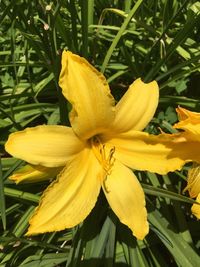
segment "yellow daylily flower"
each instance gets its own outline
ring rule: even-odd
[[[186,132],[183,133],[185,137],[189,140],[194,140],[196,144],[196,149],[195,147],[193,153],[199,153],[198,147],[198,143],[200,143],[200,113],[194,112],[192,112],[186,109],[179,107],[177,109],[178,116],[180,121],[176,124],[175,125],[174,127],[178,129],[182,129]],[[196,198],[196,201],[200,203],[200,164],[198,163],[193,163],[193,165],[188,172],[187,186],[184,190],[184,193],[187,189],[189,193],[189,194],[191,198]],[[193,204],[191,210],[194,215],[199,219],[200,219],[200,205],[196,204]]]
[[[138,239],[143,239],[149,231],[144,193],[138,180],[130,169],[145,170],[162,174],[181,168],[185,162],[193,160],[194,156],[190,149],[194,143],[189,142],[180,134],[171,135],[163,134],[156,136],[150,135],[142,131],[151,120],[157,107],[159,91],[156,81],[145,83],[138,79],[132,83],[123,97],[116,105],[110,91],[109,86],[104,76],[99,72],[84,59],[70,52],[64,51],[62,55],[62,67],[59,82],[63,94],[72,105],[72,109],[69,115],[71,127],[46,125],[30,128],[11,134],[5,146],[7,152],[16,157],[24,160],[29,163],[46,167],[64,167],[56,179],[44,192],[39,205],[30,221],[30,226],[28,230],[28,235],[61,230],[75,226],[84,220],[95,206],[101,188],[102,188],[110,206],[121,222],[127,225]],[[200,161],[200,155],[195,154],[196,158]]]
[[[17,184],[21,182],[27,183],[40,182],[46,180],[52,179],[60,173],[62,169],[62,167],[53,168],[43,167],[45,166],[27,164],[26,165],[22,167],[17,170],[10,176],[9,175],[9,179],[17,183]]]

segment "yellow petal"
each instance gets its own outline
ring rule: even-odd
[[[63,94],[66,98],[72,105],[72,110],[70,113],[70,119],[71,125],[73,129],[78,136],[83,139],[87,139],[99,133],[105,132],[110,125],[113,120],[115,115],[114,100],[110,92],[110,90],[105,78],[105,77],[92,66],[83,58],[69,52],[64,51],[62,55],[62,67],[60,75],[59,84],[62,89]]]
[[[30,165],[28,164],[20,168],[16,171],[10,176],[9,177],[10,180],[12,180],[18,184],[18,183],[23,182],[27,183],[40,182],[46,180],[52,179],[53,178],[61,171],[63,167],[52,168],[48,168],[43,166],[37,165]]]
[[[46,232],[59,231],[64,229],[73,227],[81,222],[86,218],[93,208],[96,202],[100,189],[100,182],[102,169],[91,150],[86,149],[81,152],[68,164],[58,177],[58,179],[47,188],[42,197],[39,205],[30,221],[30,226],[27,235],[42,233]]]
[[[115,161],[114,165],[111,172],[104,181],[103,188],[105,195],[112,209],[118,217],[121,222],[129,227],[132,231],[134,236],[142,240],[147,234],[149,230],[147,219],[147,212],[145,206],[145,198],[144,193],[140,184],[136,177],[129,168],[126,167],[119,162]]]
[[[115,148],[114,157],[126,165],[133,169],[140,170],[146,170],[151,172],[155,172],[161,174],[165,174],[169,172],[169,171],[180,170],[185,163],[191,161],[195,161],[200,162],[200,142],[189,141],[185,139],[182,133],[173,135],[167,134],[161,134],[156,136],[143,132],[134,131],[130,132],[124,133],[110,139],[105,140],[105,135],[103,140],[106,144],[107,149]]]
[[[174,126],[174,128],[179,129],[181,129],[185,131],[185,137],[189,140],[193,140],[200,141],[200,113],[192,112],[183,108],[180,108],[180,107],[175,110],[177,111],[180,122],[176,123]]]
[[[188,172],[187,186],[184,190],[184,191],[188,190],[190,197],[193,198],[197,197],[200,192],[200,165],[196,163],[195,162]]]
[[[195,119],[200,121],[200,113],[190,111],[184,108],[180,107],[179,106],[176,110],[177,113],[180,121],[182,121],[188,119]]]
[[[58,126],[44,125],[31,128],[26,128],[25,130],[14,133],[10,135],[8,140],[5,145],[5,148],[8,153],[15,157],[26,161],[29,163],[36,165],[40,165],[48,167],[56,167],[65,166],[67,161],[73,157],[77,153],[85,146],[83,142],[79,140],[73,132],[72,128],[63,126]]]
[[[157,82],[155,81],[148,83],[144,83],[141,79],[137,79],[136,81],[131,84],[129,88],[125,94],[121,99],[116,106],[116,115],[115,120],[113,125],[113,129],[117,132],[124,132],[132,130],[140,130],[144,129],[153,117],[158,104],[159,90]]]
[[[191,210],[193,214],[198,218],[196,219],[200,219],[200,193],[199,193],[196,200],[199,204],[193,204]]]

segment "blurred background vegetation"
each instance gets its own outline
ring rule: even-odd
[[[126,227],[121,224],[109,208],[102,195],[92,213],[83,224],[72,229],[56,233],[45,234],[30,238],[24,238],[30,216],[39,200],[39,196],[48,183],[16,185],[8,179],[9,175],[24,163],[9,156],[4,150],[4,144],[9,134],[27,127],[42,124],[69,124],[67,115],[70,107],[62,95],[58,83],[61,53],[64,48],[87,58],[97,68],[102,71],[107,78],[116,101],[120,99],[131,82],[140,76],[146,82],[157,79],[160,89],[160,102],[154,118],[145,131],[157,134],[161,129],[166,132],[173,132],[172,124],[177,121],[175,109],[178,105],[200,113],[200,2],[191,0],[154,0],[150,1],[140,0],[54,0],[50,1],[36,0],[1,0],[0,5],[0,147],[1,158],[0,179],[0,211],[1,217],[0,232],[0,267],[9,266],[22,266],[31,267],[36,266],[51,267],[55,266],[120,267],[167,266],[199,267],[200,228],[199,223],[191,214],[190,209],[192,201],[181,193],[186,184],[188,165],[182,171],[163,176],[145,172],[137,172],[146,194],[148,214],[151,231],[144,241],[137,241]]]

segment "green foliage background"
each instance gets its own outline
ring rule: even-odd
[[[0,266],[22,266],[26,267],[39,266],[47,267],[56,266],[91,266],[146,267],[169,266],[198,267],[200,260],[198,253],[200,242],[199,222],[191,215],[190,209],[192,201],[181,193],[186,184],[187,165],[182,171],[163,176],[150,173],[137,173],[145,191],[151,231],[144,241],[137,241],[125,226],[121,225],[107,205],[105,199],[101,195],[94,210],[84,223],[72,229],[56,233],[45,234],[30,238],[24,238],[28,225],[28,221],[47,183],[16,185],[7,179],[13,171],[24,163],[8,156],[4,150],[4,144],[10,133],[31,126],[42,124],[69,124],[67,115],[70,107],[62,95],[58,83],[62,49],[68,49],[83,56],[104,73],[107,78],[116,101],[122,96],[131,82],[140,76],[146,82],[157,79],[160,89],[160,103],[154,118],[146,130],[151,133],[158,133],[160,128],[167,132],[173,132],[172,124],[177,121],[175,109],[178,105],[199,112],[200,108],[199,90],[200,78],[200,5],[198,1],[186,0],[154,0],[150,1],[140,0],[87,0],[54,0],[50,2],[41,0],[32,1],[26,0],[1,0],[0,5],[0,145],[1,158],[0,179],[0,210],[2,223],[0,227]]]

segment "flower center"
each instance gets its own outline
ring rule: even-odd
[[[113,156],[115,151],[115,147],[113,147],[109,150],[106,151],[106,145],[101,143],[101,141],[99,137],[97,136],[95,136],[91,138],[91,141],[92,149],[97,159],[101,165],[104,171],[103,178],[103,186],[106,192],[108,193],[107,186],[106,188],[106,183],[107,175],[110,175],[111,173],[111,169],[113,166],[115,159]]]

